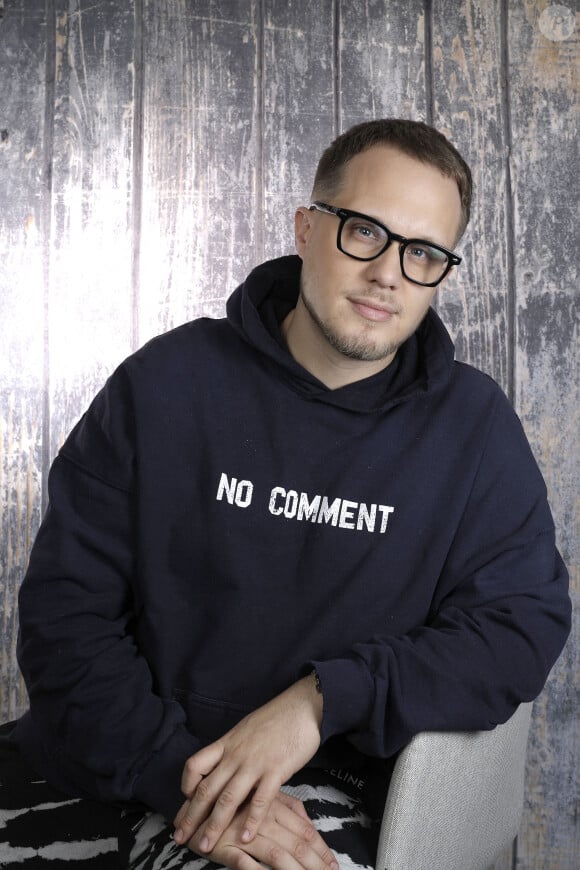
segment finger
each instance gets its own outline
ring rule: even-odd
[[[189,804],[189,800],[186,800],[181,807],[178,812],[173,821],[174,828],[179,829],[181,821],[186,814]]]
[[[282,824],[270,818],[265,822],[258,835],[251,843],[242,847],[272,868],[300,868],[304,870],[338,870],[338,864],[332,855],[329,863],[299,834],[294,833]],[[325,850],[331,855],[330,850]]]
[[[284,804],[294,812],[300,816],[310,821],[310,817],[309,817],[302,801],[288,794],[281,789],[277,796],[279,801]]]
[[[232,772],[227,765],[220,765],[213,773],[201,779],[191,797],[180,810],[178,822],[174,836],[175,841],[180,845],[190,839],[199,829],[201,825],[210,815],[217,801],[221,800],[222,805],[227,805],[229,801],[228,783],[232,777]],[[202,838],[201,834],[196,838],[200,849]],[[210,848],[216,842],[209,840]],[[250,784],[248,791],[252,788]],[[233,811],[230,820],[233,816]]]
[[[195,840],[200,851],[204,853],[210,852],[232,820],[237,811],[247,798],[255,785],[254,775],[239,769],[230,780],[222,784],[216,789],[216,775],[207,777],[198,786],[190,802],[189,808],[180,826],[187,840],[189,831],[196,831]]]
[[[305,870],[305,865],[300,864],[288,851],[275,842],[260,837],[248,847],[243,847],[230,843],[226,846],[218,845],[208,857],[214,863],[232,870],[262,870],[265,866],[273,870]],[[316,868],[308,868],[308,870],[316,870]],[[191,851],[196,851],[194,846]]]
[[[233,843],[229,842],[225,844],[220,843],[212,852],[209,856],[202,856],[206,859],[208,858],[213,862],[221,867],[230,868],[233,870],[263,870],[264,865],[260,860],[253,857],[248,853]],[[196,846],[189,843],[188,846],[194,854],[198,854]]]
[[[304,810],[304,815],[297,813],[282,798],[273,805],[274,818],[279,825],[285,828],[293,835],[315,852],[327,867],[334,867],[338,870],[338,861]],[[295,802],[301,805],[304,809],[300,801]]]
[[[223,752],[219,758],[215,748],[221,748],[219,742],[205,748],[213,750],[207,753],[203,750],[193,755],[186,761],[181,784],[194,783],[197,774],[197,784],[187,803],[183,805],[174,823],[176,829],[174,835],[175,842],[180,844],[184,843],[192,837],[211,812],[216,801],[236,771],[234,766],[223,759]],[[218,759],[217,764],[206,777],[196,773],[200,767],[211,764]],[[227,802],[227,796],[223,800]]]
[[[263,870],[264,866],[261,860],[254,858],[238,846],[231,844],[224,847],[220,846],[214,850],[210,856],[204,856],[204,858],[209,857],[213,862],[221,867],[230,868],[233,870]],[[191,850],[195,852],[194,846]]]
[[[224,746],[218,741],[201,750],[188,758],[184,766],[181,782],[181,791],[187,797],[191,797],[198,786],[202,778],[209,775],[219,763],[222,759],[224,754]]]
[[[260,834],[252,843],[242,847],[231,843],[225,846],[219,845],[207,856],[214,862],[236,870],[253,870],[257,868],[261,870],[265,866],[275,870],[329,870],[313,855],[302,855],[299,848],[296,856],[292,852],[294,845],[290,837],[277,835],[275,839]],[[280,840],[287,840],[284,844]]]
[[[264,777],[259,783],[251,799],[243,823],[243,829],[241,840],[244,844],[250,842],[255,836],[258,831],[263,820],[269,811],[273,801],[278,796],[280,787],[280,782],[276,779],[272,777]]]

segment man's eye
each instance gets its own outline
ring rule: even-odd
[[[353,223],[349,227],[350,233],[356,238],[363,241],[368,241],[375,242],[382,239],[382,235],[379,228],[371,224],[362,222],[362,223]]]
[[[443,252],[429,246],[423,245],[409,245],[406,250],[406,255],[416,261],[436,263],[440,263],[446,260],[446,256]]]

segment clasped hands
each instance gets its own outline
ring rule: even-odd
[[[339,870],[336,860],[312,824],[301,802],[281,792],[281,786],[313,757],[320,745],[320,728],[322,720],[322,696],[316,691],[314,677],[308,675],[242,720],[221,738],[190,757],[186,763],[182,778],[182,791],[188,797],[175,818],[175,841],[234,870],[253,870],[265,864],[277,870],[304,868],[308,870]]]

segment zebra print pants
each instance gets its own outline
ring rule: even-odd
[[[70,870],[78,866],[86,870],[217,870],[217,865],[174,843],[170,826],[158,814],[104,804],[96,801],[72,798],[58,791],[36,775],[21,757],[9,738],[13,725],[0,726],[0,869],[12,870]],[[283,790],[303,801],[308,814],[337,858],[341,870],[370,870],[374,867],[380,819],[373,820],[360,792],[337,787],[337,780],[325,771],[303,770]]]

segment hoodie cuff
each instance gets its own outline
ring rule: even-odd
[[[202,747],[201,742],[191,735],[185,728],[181,727],[177,729],[161,750],[153,755],[135,782],[133,793],[135,798],[163,816],[171,825],[185,798],[181,791],[181,781],[184,765],[187,759]]]
[[[307,665],[310,670],[314,669],[318,676],[323,697],[323,716],[321,732],[321,739],[323,743],[331,737],[357,732],[368,726],[373,706],[374,688],[373,680],[363,663],[353,659],[335,659],[328,661],[312,661]]]

